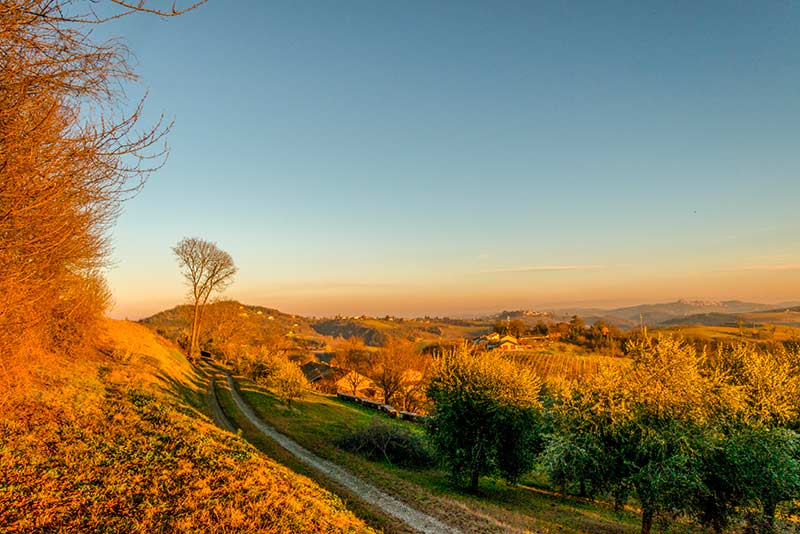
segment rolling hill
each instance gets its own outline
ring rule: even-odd
[[[724,326],[737,326],[741,323],[746,326],[777,325],[800,327],[800,307],[779,310],[773,310],[738,313],[718,313],[696,314],[671,319],[663,322],[662,326],[685,325]]]
[[[730,314],[738,314],[771,310],[774,305],[746,302],[736,300],[718,301],[707,301],[681,299],[672,302],[636,305],[611,309],[581,308],[558,310],[562,314],[575,314],[581,316],[588,323],[592,322],[595,317],[620,327],[629,329],[639,327],[640,319],[650,326],[678,324],[682,320],[691,316],[708,316],[710,321],[721,320],[717,315]]]
[[[190,365],[177,348],[139,324],[117,321],[107,322],[101,351],[74,356],[44,356],[30,361],[15,376],[0,402],[0,530],[7,532],[344,532],[373,532],[348,510],[340,499],[308,479],[272,461],[236,435],[218,429],[207,416],[206,377]]]
[[[207,306],[203,321],[203,330],[201,346],[219,345],[221,340],[238,344],[256,346],[273,343],[278,339],[290,343],[298,350],[326,350],[334,338],[360,337],[368,346],[382,346],[389,337],[399,337],[422,344],[473,337],[490,330],[492,323],[484,320],[461,320],[442,318],[427,318],[411,319],[390,317],[376,318],[362,316],[345,318],[315,319],[283,313],[276,309],[247,305],[234,301],[221,301]],[[192,308],[188,305],[182,305],[158,313],[139,321],[166,338],[181,343],[188,334],[192,317]]]

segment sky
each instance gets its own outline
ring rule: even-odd
[[[171,249],[181,238],[195,236],[213,241],[231,254],[240,271],[224,297],[307,315],[359,314],[432,315],[480,313],[505,309],[584,305],[605,306],[694,298],[775,302],[800,299],[800,4],[793,2],[396,2],[355,0],[344,2],[213,1],[178,19],[134,15],[97,29],[96,37],[122,36],[134,54],[140,81],[124,88],[131,105],[147,92],[144,126],[162,113],[174,120],[169,161],[126,206],[113,232],[113,264],[107,275],[115,298],[114,317],[140,318],[184,302],[187,293]]]

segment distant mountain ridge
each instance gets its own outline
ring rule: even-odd
[[[609,309],[597,308],[568,308],[536,311],[532,310],[505,311],[489,315],[489,319],[519,319],[531,324],[541,321],[547,324],[555,322],[567,321],[574,315],[581,317],[586,323],[591,324],[600,321],[625,329],[637,328],[641,321],[650,326],[685,324],[692,319],[697,324],[706,324],[716,326],[724,324],[736,324],[738,314],[744,314],[760,312],[782,312],[793,309],[790,305],[797,305],[793,301],[776,305],[733,300],[702,300],[680,299],[671,302],[644,304]]]
[[[509,310],[487,314],[477,320],[464,320],[420,318],[416,319],[355,317],[313,318],[284,313],[274,308],[247,305],[232,301],[215,303],[209,307],[210,317],[220,312],[240,323],[247,323],[256,339],[266,336],[281,336],[289,332],[306,337],[328,336],[335,337],[359,336],[372,345],[381,345],[387,335],[400,335],[411,338],[452,338],[461,335],[475,335],[500,320],[519,319],[531,327],[540,322],[551,324],[568,321],[576,314],[588,325],[600,321],[627,331],[639,327],[640,319],[649,327],[683,325],[728,326],[737,324],[740,319],[750,323],[800,324],[800,305],[796,302],[768,304],[731,300],[698,300],[680,299],[671,302],[647,304],[609,309],[596,308],[534,309]],[[145,324],[174,340],[191,324],[191,306],[180,305],[141,320]]]
[[[642,318],[646,324],[653,325],[661,324],[679,317],[685,317],[690,315],[716,313],[729,314],[743,313],[768,310],[773,306],[766,304],[745,302],[737,300],[717,301],[707,301],[680,299],[673,302],[649,304],[619,308],[610,311],[607,313],[637,322]]]

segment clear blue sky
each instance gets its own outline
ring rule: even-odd
[[[169,162],[127,206],[113,234],[115,267],[108,273],[117,302],[114,316],[139,317],[180,302],[185,292],[169,247],[186,235],[212,239],[232,254],[241,271],[229,297],[304,314],[363,313],[450,313],[574,303],[610,304],[694,297],[779,301],[800,298],[800,4],[789,2],[282,2],[213,0],[193,13],[169,21],[147,16],[128,17],[101,30],[124,36],[135,55],[141,82],[127,90],[133,100],[148,89],[147,119],[163,112],[176,119]]]

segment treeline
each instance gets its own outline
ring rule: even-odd
[[[383,403],[408,412],[424,412],[427,405],[427,398],[425,394],[427,379],[433,356],[416,350],[413,344],[403,339],[390,338],[384,347],[376,349],[367,347],[358,337],[336,341],[336,348],[331,364],[339,368],[349,371],[343,378],[346,391],[354,395],[372,383],[377,390],[376,395]]]
[[[440,457],[449,465],[455,483],[475,491],[481,475],[498,474],[512,483],[534,468],[547,474],[553,487],[565,493],[612,500],[619,508],[634,497],[642,511],[642,533],[650,532],[655,520],[691,519],[718,533],[743,526],[748,532],[775,532],[779,515],[788,513],[800,494],[800,354],[780,348],[769,353],[751,345],[728,346],[713,353],[698,352],[691,344],[671,337],[637,339],[628,349],[633,361],[630,366],[611,366],[581,381],[543,380],[530,369],[518,366],[495,352],[477,355],[465,349],[446,353],[435,360],[427,392],[433,403],[429,436]]]
[[[348,339],[337,338],[330,341],[333,346],[333,354],[330,360],[331,372],[334,382],[326,382],[329,393],[335,393],[337,388],[357,396],[368,396],[401,410],[413,412],[424,411],[427,404],[425,388],[432,355],[418,351],[413,344],[403,339],[389,338],[382,348],[369,347],[359,338],[354,336]],[[285,383],[308,385],[298,366],[317,359],[293,338],[282,335],[267,335],[260,331],[261,337],[256,337],[235,315],[223,314],[219,317],[209,314],[212,319],[206,332],[211,336],[203,339],[201,346],[207,354],[257,383],[271,387],[277,387],[276,380],[286,378]],[[289,398],[283,393],[276,391],[285,400]],[[178,333],[178,341],[184,338]]]
[[[621,356],[625,354],[626,340],[637,334],[624,332],[615,326],[599,320],[588,327],[580,316],[574,315],[569,322],[557,322],[548,324],[541,320],[531,327],[520,319],[504,320],[499,320],[493,325],[493,330],[502,335],[510,335],[520,338],[528,336],[533,337],[545,337],[554,338],[613,356]]]

